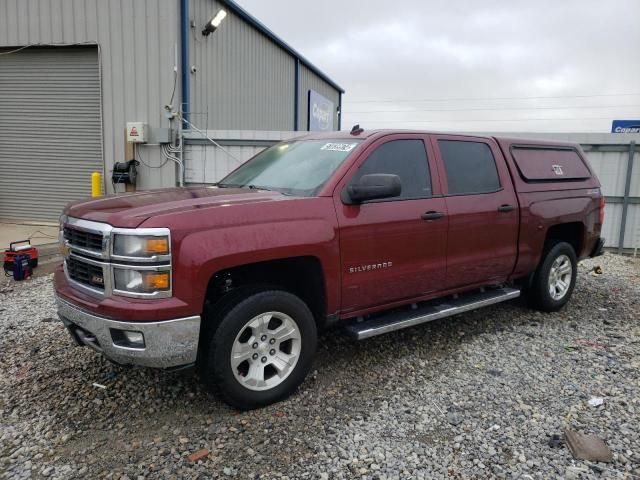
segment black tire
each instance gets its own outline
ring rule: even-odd
[[[218,395],[228,404],[241,410],[247,410],[269,405],[290,396],[304,380],[312,365],[317,343],[317,332],[315,320],[307,305],[298,297],[286,291],[269,289],[260,291],[252,290],[250,294],[235,298],[230,302],[225,302],[224,310],[216,312],[217,327],[209,333],[206,357],[203,362],[202,376],[208,388]],[[237,379],[231,364],[231,353],[237,336],[245,329],[247,322],[265,312],[281,312],[294,320],[300,334],[300,351],[297,362],[287,377],[274,387],[264,390],[253,390],[245,386]]]
[[[558,311],[569,301],[576,283],[577,269],[577,261],[575,252],[573,248],[569,243],[558,241],[548,246],[542,259],[533,277],[531,287],[528,292],[528,298],[530,306],[541,311],[552,312]],[[554,298],[551,293],[550,280],[551,271],[555,261],[564,255],[569,259],[571,266],[571,270],[570,283],[567,290],[561,298]]]

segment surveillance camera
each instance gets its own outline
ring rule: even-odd
[[[190,70],[192,74],[195,74],[197,71],[197,67],[194,65],[192,65]]]

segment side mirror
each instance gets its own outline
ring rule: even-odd
[[[369,200],[394,197],[401,194],[401,182],[399,176],[391,174],[368,174],[361,177],[358,182],[350,185],[346,189],[346,193],[348,198],[346,203],[360,203]]]

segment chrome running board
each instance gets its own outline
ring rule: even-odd
[[[400,310],[396,309],[387,313],[378,314],[371,318],[364,321],[351,324],[346,327],[348,334],[356,339],[361,340],[382,334],[439,319],[517,298],[522,293],[517,289],[504,287],[502,288],[482,290],[436,300],[418,305],[414,310]]]

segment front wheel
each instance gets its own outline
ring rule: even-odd
[[[530,305],[540,310],[551,312],[559,310],[568,302],[575,286],[577,273],[577,263],[575,251],[571,245],[565,242],[557,242],[549,249],[535,272],[529,296]]]
[[[316,325],[313,316],[304,302],[296,296],[282,290],[268,290],[256,293],[232,303],[224,312],[219,312],[219,324],[209,341],[209,351],[204,375],[207,383],[230,405],[243,410],[265,406],[287,397],[301,384],[311,367],[317,343]]]

